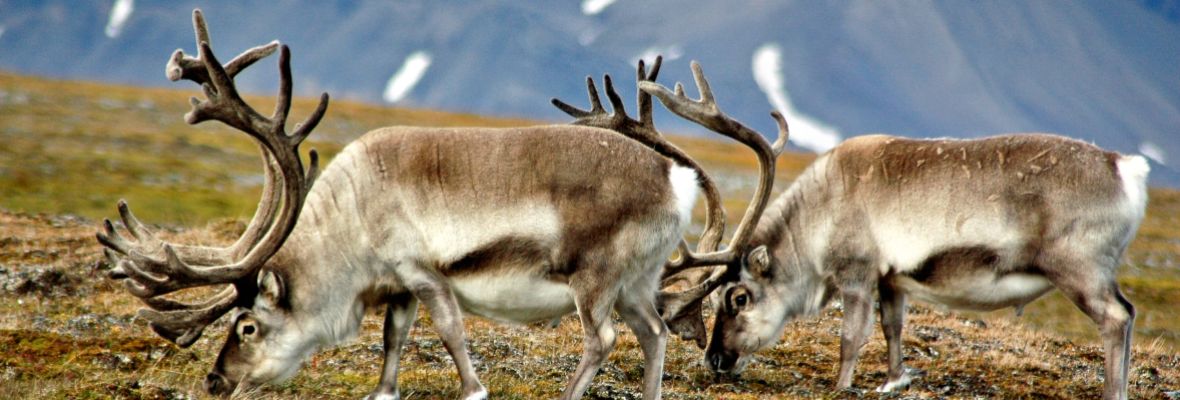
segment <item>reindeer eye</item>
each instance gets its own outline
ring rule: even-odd
[[[244,321],[239,324],[238,329],[238,335],[244,339],[248,339],[251,338],[257,334],[258,330],[254,322],[252,321]]]
[[[738,308],[743,307],[747,304],[748,300],[748,296],[745,294],[738,294],[734,299],[734,303]]]

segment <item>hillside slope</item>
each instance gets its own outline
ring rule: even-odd
[[[206,10],[217,48],[228,53],[279,38],[292,46],[299,93],[312,96],[325,89],[338,97],[379,103],[387,93],[387,84],[409,59],[427,60],[425,69],[400,99],[400,104],[478,113],[559,120],[564,117],[546,104],[548,98],[584,99],[580,76],[605,72],[629,78],[634,59],[660,53],[668,56],[665,80],[690,81],[687,60],[702,60],[729,112],[765,132],[774,128],[766,113],[774,104],[814,118],[846,137],[879,132],[919,137],[976,137],[1008,132],[1048,131],[1075,137],[1126,153],[1146,153],[1157,159],[1151,182],[1180,188],[1180,131],[1180,6],[1177,1],[969,2],[786,1],[722,2],[665,0],[601,2],[607,8],[584,11],[576,2],[419,0],[394,2],[354,0],[322,1],[223,1],[136,2],[125,22],[111,31],[112,2],[37,1],[0,0],[0,68],[52,76],[157,86],[168,83],[159,74],[166,54],[179,47],[194,52],[188,11],[199,6]],[[760,86],[755,77],[755,54],[773,54],[778,67],[766,72],[782,88]],[[240,85],[249,92],[273,92],[274,81],[246,73]],[[701,133],[696,127],[671,119],[668,127],[687,133]]]

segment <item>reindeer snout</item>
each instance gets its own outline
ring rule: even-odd
[[[707,363],[710,370],[717,374],[732,373],[737,359],[736,355],[725,351],[713,352],[707,355]]]
[[[216,373],[211,373],[206,376],[205,387],[208,393],[215,396],[228,396],[232,391],[232,386],[224,376]]]

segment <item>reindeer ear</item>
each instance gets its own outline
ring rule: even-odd
[[[749,252],[746,257],[746,269],[751,275],[758,276],[767,276],[771,274],[772,270],[770,255],[766,246],[760,245]]]
[[[269,306],[276,307],[285,297],[285,283],[280,275],[269,269],[265,269],[260,273],[257,281],[260,299],[265,301]]]

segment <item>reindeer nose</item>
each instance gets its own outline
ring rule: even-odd
[[[711,371],[715,373],[721,373],[725,372],[723,369],[724,358],[721,353],[715,353],[708,355],[708,365]]]
[[[222,375],[215,373],[209,373],[206,378],[205,387],[208,393],[215,396],[224,396],[229,394],[232,389],[227,380]]]
[[[710,370],[716,374],[732,373],[738,357],[736,353],[725,351],[717,351],[707,353],[707,363]]]

